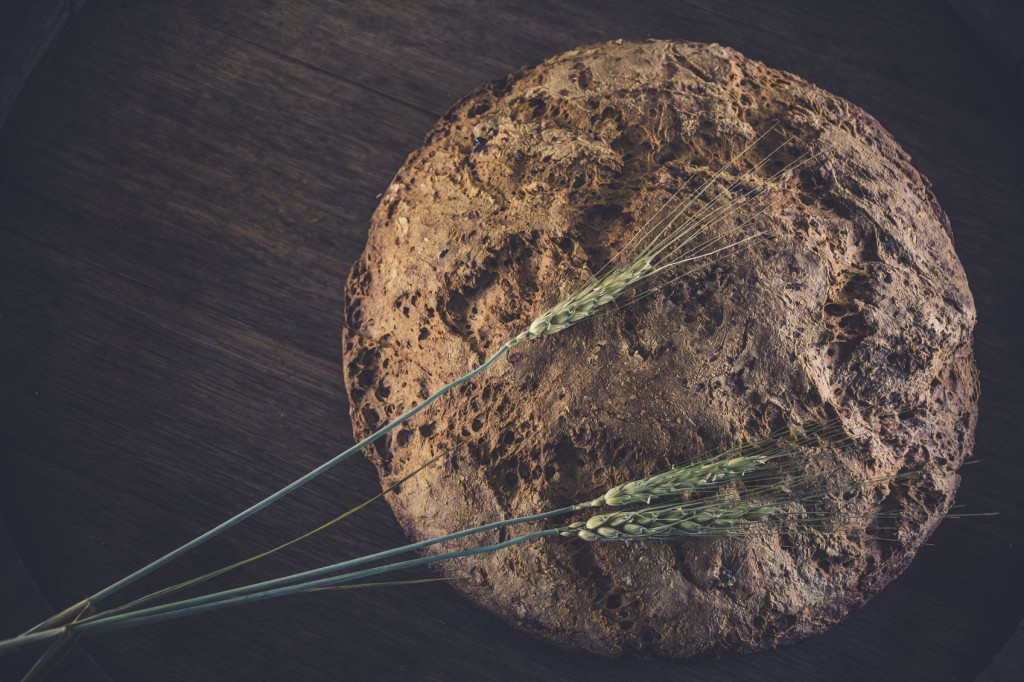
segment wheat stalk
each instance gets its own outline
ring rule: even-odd
[[[748,486],[782,480],[801,464],[801,457],[810,446],[824,446],[841,449],[851,446],[852,439],[847,436],[842,421],[836,420],[804,425],[798,430],[789,426],[763,438],[728,449],[714,456],[685,464],[657,474],[614,486],[597,498],[589,501],[537,514],[494,522],[392,550],[312,570],[272,582],[275,586],[349,568],[498,528],[559,516],[601,505],[620,506],[638,503],[648,504],[655,499],[678,495],[723,483],[741,477]],[[184,588],[193,586],[292,545],[321,531],[380,498],[444,456],[437,455],[380,493],[319,527],[271,549],[217,570],[141,597],[123,606],[103,612],[102,617],[130,610]]]
[[[154,617],[184,608],[197,608],[222,600],[280,588],[426,548],[454,540],[513,525],[539,521],[603,505],[618,506],[639,503],[649,504],[651,500],[721,486],[738,478],[757,492],[778,485],[781,480],[799,480],[792,476],[811,446],[843,450],[854,442],[846,433],[841,420],[836,420],[805,425],[799,429],[787,427],[762,438],[730,448],[714,456],[687,463],[660,473],[613,486],[593,500],[537,514],[494,522],[454,533],[264,582],[141,610],[135,608],[144,603],[198,583],[285,547],[330,525],[333,521],[276,548],[232,565],[144,596],[125,605],[88,617],[88,621],[140,614]],[[12,641],[31,642],[30,635],[64,624],[55,619],[43,627],[38,627]],[[385,491],[393,489],[439,458],[435,457]],[[339,520],[380,497],[381,493],[335,519]],[[705,503],[699,501],[687,504],[689,510]],[[580,528],[569,526],[559,532]]]
[[[741,538],[776,530],[792,533],[836,533],[855,520],[873,522],[900,517],[896,512],[815,511],[814,505],[824,499],[875,484],[916,476],[922,472],[908,472],[894,476],[851,481],[843,487],[825,483],[823,474],[800,474],[797,467],[771,469],[772,463],[783,459],[770,454],[746,455],[744,466],[729,465],[739,457],[724,457],[727,453],[671,471],[717,469],[721,474],[710,495],[683,501],[595,515],[586,520],[559,527],[536,531],[493,544],[437,554],[325,577],[317,577],[469,535],[514,524],[541,520],[589,508],[587,502],[521,518],[506,520],[285,577],[186,600],[125,613],[101,613],[73,623],[0,642],[0,653],[35,642],[58,640],[134,627],[267,599],[334,588],[360,580],[400,570],[498,550],[537,539],[556,536],[588,542],[644,541],[710,537]],[[808,454],[806,448],[821,446],[847,447],[853,439],[843,434],[838,419],[788,434],[793,450],[787,455]],[[774,434],[750,446],[771,450],[786,434]],[[665,476],[658,474],[631,483],[652,488]],[[760,485],[745,486],[750,475],[761,472]],[[705,484],[690,476],[697,492]],[[375,586],[381,583],[362,583],[350,587]],[[744,483],[737,489],[730,489],[730,482]],[[949,519],[972,515],[956,514]],[[419,581],[398,581],[395,585]]]
[[[710,489],[720,491],[728,482],[743,481],[746,493],[738,500],[721,495],[596,516],[584,521],[511,540],[511,544],[542,536],[557,535],[591,541],[602,539],[668,539],[684,535],[736,535],[752,523],[763,522],[769,514],[777,514],[793,496],[787,486],[807,480],[799,474],[801,459],[813,445],[844,449],[852,443],[839,420],[805,426],[801,430],[785,429],[710,457],[612,487],[595,500],[527,516],[508,519],[272,580],[158,606],[126,611],[144,601],[168,593],[166,589],[120,608],[91,616],[69,627],[79,635],[162,620],[266,598],[334,586],[400,568],[497,549],[509,543],[440,554],[326,578],[319,577],[340,572],[446,542],[513,525],[539,521],[603,505],[620,506]],[[36,632],[24,639],[23,643],[35,641]]]
[[[697,537],[744,537],[790,523],[789,533],[840,527],[845,522],[858,518],[866,519],[895,518],[897,514],[875,513],[816,513],[798,507],[820,498],[825,493],[824,489],[804,493],[790,492],[785,486],[774,486],[746,495],[717,495],[712,498],[598,515],[565,526],[532,532],[498,543],[426,556],[306,581],[313,571],[170,604],[114,615],[99,614],[76,624],[28,635],[31,641],[45,641],[71,633],[82,636],[144,625],[258,601],[336,587],[359,580],[409,568],[495,551],[540,538],[558,536],[590,542],[669,540]],[[385,553],[317,569],[320,574],[349,568],[382,557]],[[850,484],[854,487],[893,479],[889,477]],[[409,551],[410,546],[391,551]],[[0,641],[0,652],[8,644]],[[531,521],[545,515],[535,515]]]

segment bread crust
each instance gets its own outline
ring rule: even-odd
[[[856,496],[863,508],[901,513],[886,542],[861,527],[838,533],[634,544],[549,539],[439,565],[456,590],[518,627],[563,645],[607,655],[691,659],[777,647],[823,631],[869,599],[903,570],[949,508],[959,481],[956,471],[972,450],[979,388],[972,346],[975,306],[953,247],[949,221],[908,156],[874,118],[840,97],[718,45],[667,41],[615,42],[578,48],[478,88],[452,107],[395,176],[372,219],[368,242],[347,283],[344,356],[354,435],[363,437],[476,365],[600,267],[679,187],[699,185],[775,122],[779,126],[724,176],[726,184],[791,135],[786,152],[812,151],[817,158],[799,172],[787,174],[745,211],[763,210],[756,226],[767,234],[746,248],[618,311],[518,347],[484,375],[450,394],[367,451],[388,485],[438,453],[452,452],[387,497],[399,521],[414,540],[591,498],[605,488],[763,435],[781,426],[839,418],[847,430],[869,433],[858,456],[842,463],[841,477],[876,478],[923,467],[924,476],[871,486]]]

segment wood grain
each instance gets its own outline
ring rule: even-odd
[[[692,666],[602,660],[562,651],[520,634],[438,584],[301,597],[88,640],[65,666],[65,679],[84,679],[83,648],[113,677],[154,680],[367,679],[588,679],[609,676],[632,680],[974,679],[1024,614],[1022,515],[1020,312],[1024,150],[1017,97],[949,11],[926,2],[825,4],[808,2],[554,3],[197,2],[164,3],[93,0],[48,53],[18,100],[0,139],[0,399],[3,457],[0,467],[0,510],[29,572],[53,607],[76,601],[282,485],[352,442],[342,387],[339,339],[343,279],[364,241],[369,216],[394,171],[451,103],[475,85],[579,44],[614,38],[662,37],[720,42],[842,95],[873,113],[913,155],[948,213],[979,310],[976,347],[983,392],[976,465],[966,468],[960,501],[1000,517],[946,522],[904,576],[859,612],[826,635],[781,651]],[[221,565],[321,522],[375,491],[375,475],[365,462],[355,460],[145,583],[151,588]],[[263,578],[396,544],[404,539],[384,504],[349,524],[251,567],[224,584]],[[23,628],[22,611],[0,607],[3,634]]]

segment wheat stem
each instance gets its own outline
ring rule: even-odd
[[[575,505],[527,516],[494,522],[434,538],[317,568],[275,579],[154,607],[146,612],[163,612],[186,606],[198,605],[225,598],[276,588],[286,584],[344,570],[426,548],[438,544],[472,535],[513,525],[531,522],[568,514],[576,510]],[[88,618],[84,622],[110,617],[123,609],[117,609],[97,614]]]
[[[494,544],[413,559],[354,572],[261,591],[246,593],[218,600],[185,605],[181,601],[176,609],[167,609],[171,605],[161,606],[76,623],[58,628],[40,631],[24,637],[0,642],[0,654],[33,643],[53,640],[69,632],[82,636],[96,634],[179,618],[238,605],[341,585],[345,583],[394,571],[426,565],[439,561],[495,551],[539,538],[558,535],[559,529],[548,529],[531,533]]]
[[[742,537],[795,522],[804,530],[827,529],[844,520],[860,519],[899,518],[897,513],[834,513],[800,509],[793,510],[786,507],[820,498],[824,493],[820,490],[805,494],[788,490],[788,486],[770,486],[736,498],[722,496],[597,515],[562,527],[533,532],[495,544],[437,554],[313,580],[302,580],[314,574],[308,572],[188,600],[116,615],[102,614],[68,626],[31,635],[34,641],[45,634],[55,638],[69,632],[79,635],[94,634],[168,620],[262,600],[333,587],[364,578],[441,561],[494,551],[535,539],[557,535],[589,542],[667,540],[689,537]],[[353,562],[344,562],[317,571],[333,571],[352,566]],[[389,553],[380,553],[357,561],[369,561],[386,557]],[[568,507],[556,513],[565,513],[579,507]],[[897,477],[855,483],[859,485]],[[553,513],[529,517],[532,521]],[[413,546],[398,549],[407,551]]]
[[[639,503],[648,503],[652,500],[722,483],[741,476],[750,486],[766,478],[776,480],[786,469],[775,461],[794,452],[779,446],[779,440],[786,436],[795,441],[798,437],[790,429],[784,429],[756,441],[731,448],[714,457],[691,463],[645,478],[615,486],[599,497],[591,501],[543,513],[496,522],[375,554],[326,566],[270,581],[203,596],[158,607],[166,610],[204,603],[235,595],[249,593],[352,568],[367,563],[388,558],[455,539],[503,527],[567,514],[573,511],[601,505],[618,506]],[[140,604],[192,585],[275,551],[271,550],[239,563],[152,594],[121,607],[92,616],[93,620],[131,610]],[[806,426],[804,430],[822,439],[844,431],[840,420]],[[414,475],[437,459],[435,457],[386,490],[390,490]],[[276,549],[290,545],[306,536],[301,536]],[[367,505],[375,497],[354,509]],[[766,472],[765,465],[772,465]]]
[[[651,476],[615,486],[593,500],[572,506],[532,515],[495,522],[376,554],[315,569],[291,576],[290,580],[300,580],[350,568],[459,538],[503,527],[567,514],[573,511],[601,505],[622,506],[639,503],[649,503],[654,499],[681,494],[688,491],[717,485],[742,476],[749,487],[763,480],[777,480],[794,466],[777,460],[797,454],[797,448],[816,440],[835,446],[848,442],[842,422],[837,420],[804,426],[805,435],[801,436],[789,428],[777,431],[761,439],[730,448],[713,457],[686,464]],[[152,594],[118,608],[95,615],[93,619],[112,615],[182,588],[190,586],[288,546],[326,527],[377,499],[437,460],[440,456],[430,460],[381,493],[317,529],[273,549],[219,570]],[[269,583],[272,587],[285,583],[285,578]],[[206,596],[194,598],[201,601],[210,598]],[[836,434],[844,436],[835,441]],[[252,590],[250,586],[238,590]],[[266,583],[257,587],[267,588]]]
[[[507,526],[546,519],[599,505],[620,506],[639,503],[649,503],[652,499],[679,494],[704,487],[717,486],[741,476],[750,484],[750,494],[765,495],[776,489],[772,485],[757,487],[756,483],[765,480],[775,483],[792,471],[796,465],[778,461],[795,453],[795,445],[816,440],[833,444],[832,435],[844,433],[840,420],[806,426],[803,437],[789,429],[780,430],[762,439],[728,449],[716,456],[685,465],[642,479],[615,486],[598,498],[587,502],[537,514],[495,522],[366,556],[259,583],[163,605],[147,610],[149,614],[163,613],[272,589],[288,584],[350,569],[368,563],[385,559],[452,540]],[[703,510],[708,506],[704,499],[675,504],[675,510]],[[86,622],[108,618],[124,608],[91,616]],[[794,447],[779,443],[784,438],[792,440]],[[801,480],[791,477],[789,483]]]
[[[597,500],[539,514],[502,521],[278,579],[159,606],[118,614],[102,613],[71,624],[0,643],[0,652],[39,641],[72,635],[88,635],[172,619],[256,601],[334,587],[368,577],[445,560],[493,551],[534,539],[556,535],[589,542],[608,541],[670,540],[688,537],[743,537],[774,529],[801,532],[836,533],[841,522],[862,519],[874,521],[901,516],[897,513],[837,512],[804,508],[828,495],[916,474],[912,473],[854,482],[842,489],[822,482],[816,487],[806,487],[820,476],[800,473],[797,467],[777,466],[801,447],[850,443],[839,419],[805,427],[802,433],[782,429],[761,440],[732,448],[715,457],[614,487]],[[449,540],[517,523],[542,520],[600,504],[629,504],[646,499],[646,495],[669,495],[713,485],[718,491],[715,495],[637,509],[604,513],[562,527],[538,531],[491,545],[453,551],[320,578],[324,573],[335,573]],[[723,492],[721,485],[737,477],[749,482],[767,480],[768,484]]]

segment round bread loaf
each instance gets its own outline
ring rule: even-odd
[[[399,521],[414,540],[591,499],[607,487],[750,441],[781,427],[838,419],[848,434],[864,433],[836,481],[923,472],[842,495],[858,508],[893,515],[884,531],[862,523],[830,533],[770,531],[746,538],[693,538],[674,542],[592,543],[556,537],[439,565],[456,590],[521,628],[564,645],[604,654],[685,659],[775,647],[820,632],[862,604],[903,570],[949,508],[959,481],[956,470],[972,450],[979,383],[972,352],[973,301],[952,244],[949,221],[907,155],[873,117],[837,96],[718,45],[664,41],[614,42],[576,49],[474,90],[447,113],[399,171],[373,216],[368,242],[348,281],[344,352],[353,427],[361,438],[475,366],[601,267],[680,189],[685,196],[733,160],[694,211],[712,199],[757,186],[802,152],[813,155],[807,165],[769,180],[768,190],[711,231],[757,216],[747,230],[764,234],[718,261],[650,283],[653,294],[559,333],[517,346],[489,371],[448,395],[367,451],[388,485],[439,453],[447,455],[387,497]],[[463,542],[465,547],[512,536],[519,528]]]

